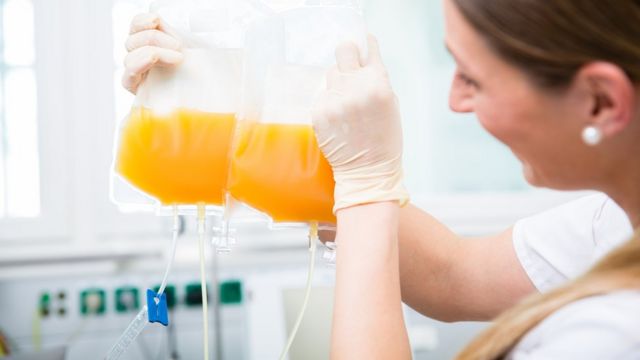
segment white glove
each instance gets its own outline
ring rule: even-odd
[[[402,206],[408,202],[408,194],[402,183],[402,132],[398,104],[380,55],[377,41],[373,36],[369,36],[368,47],[369,55],[367,59],[362,59],[356,46],[350,43],[339,46],[336,52],[337,66],[331,70],[327,76],[327,90],[321,94],[313,111],[313,125],[318,143],[323,153],[332,167],[336,184],[334,195],[335,200],[334,213],[343,208],[367,203],[387,201],[398,201]]]
[[[166,29],[158,15],[150,13],[144,13],[136,16],[132,21],[130,29],[130,34],[126,41],[126,47],[129,52],[126,56],[124,61],[125,69],[122,81],[123,86],[129,91],[135,94],[139,86],[146,76],[149,70],[154,66],[172,66],[180,63],[183,59],[183,55],[180,51],[181,45],[179,40],[167,33]]]

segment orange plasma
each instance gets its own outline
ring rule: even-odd
[[[276,222],[303,222],[314,221],[335,223],[335,218],[332,212],[334,184],[333,176],[331,168],[318,147],[312,127],[308,125],[246,123],[239,127],[230,173],[229,190],[233,197],[268,215]]]
[[[122,130],[116,163],[116,171],[138,189],[157,199],[164,205],[177,205],[204,203],[214,205],[223,205],[229,162],[229,153],[235,125],[235,115],[212,113],[183,109],[179,109],[169,114],[160,116],[145,108],[133,108]]]

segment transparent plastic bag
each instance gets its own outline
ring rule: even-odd
[[[154,2],[150,10],[159,14],[167,32],[181,41],[184,61],[174,68],[153,67],[140,87],[129,115],[120,122],[114,153],[112,184],[112,200],[124,211],[164,211],[177,204],[181,213],[193,213],[197,204],[206,204],[208,212],[220,212],[224,202],[231,144],[236,121],[235,116],[238,108],[242,75],[242,27],[238,19],[251,19],[259,14],[239,0],[231,8],[226,1],[165,0]]]
[[[334,183],[331,169],[317,145],[311,123],[311,109],[316,98],[325,85],[326,72],[335,62],[335,47],[345,41],[353,41],[363,50],[366,42],[366,29],[359,8],[350,1],[315,2],[275,13],[254,23],[247,29],[245,51],[245,79],[243,83],[243,97],[234,144],[229,182],[229,194],[236,200],[266,215],[275,223],[336,223],[332,212]]]

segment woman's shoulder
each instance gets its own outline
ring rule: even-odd
[[[512,352],[508,358],[516,360],[533,358],[602,359],[635,359],[640,358],[640,290],[635,291],[622,291],[581,299],[565,306],[548,317],[525,336]]]
[[[596,262],[613,249],[627,241],[633,235],[633,228],[626,214],[612,199],[601,193],[596,193],[518,221],[513,228],[513,243],[516,254],[522,266],[537,289],[542,292],[548,291],[584,273]]]

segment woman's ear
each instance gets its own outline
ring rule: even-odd
[[[606,62],[593,62],[584,66],[579,70],[574,79],[574,84],[586,90],[589,113],[586,117],[585,127],[591,126],[597,128],[601,133],[604,139],[614,137],[626,128],[633,118],[636,104],[636,91],[634,85],[623,70],[617,65]]]

